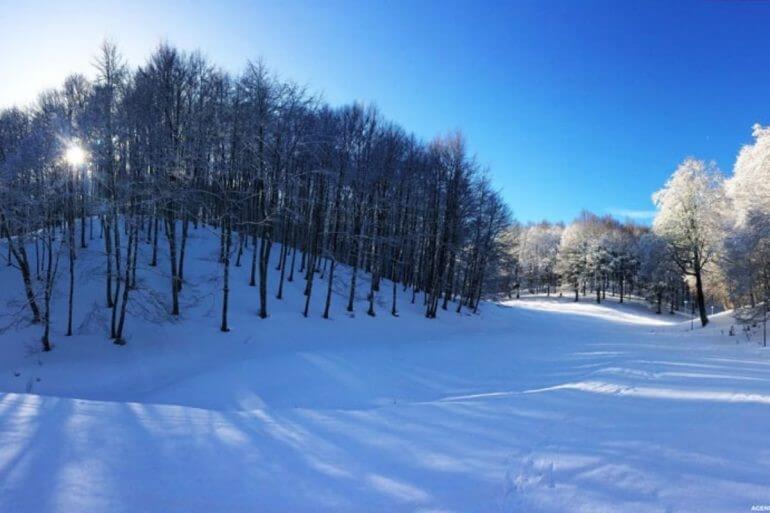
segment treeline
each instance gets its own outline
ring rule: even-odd
[[[508,240],[512,241],[509,252],[509,270],[505,274],[504,292],[508,297],[519,296],[521,292],[547,294],[568,294],[578,302],[582,296],[600,303],[610,294],[622,303],[628,296],[647,297],[660,314],[667,306],[671,313],[684,307],[684,301],[690,301],[690,290],[682,273],[671,260],[665,242],[647,227],[633,223],[622,223],[610,216],[601,217],[590,212],[584,212],[570,224],[544,222],[509,228]]]
[[[307,317],[315,307],[327,319],[332,306],[335,271],[341,262],[352,270],[342,307],[353,312],[361,273],[367,273],[368,315],[376,315],[378,294],[389,300],[389,314],[398,315],[396,287],[411,289],[411,301],[424,303],[426,317],[437,317],[439,309],[476,309],[488,286],[498,274],[498,259],[504,254],[501,233],[510,225],[510,213],[475,161],[468,156],[461,135],[438,138],[427,145],[383,117],[373,108],[356,104],[333,109],[297,85],[274,77],[261,63],[250,63],[238,77],[223,72],[197,53],[188,54],[163,43],[142,67],[130,71],[113,45],[105,43],[96,62],[97,74],[93,82],[78,74],[68,77],[61,88],[43,93],[34,106],[0,111],[0,230],[8,245],[7,262],[18,268],[32,321],[43,323],[43,348],[50,349],[51,297],[58,274],[68,269],[67,335],[71,335],[77,285],[74,267],[77,253],[93,239],[94,219],[103,245],[104,305],[111,310],[109,335],[117,344],[123,344],[128,305],[137,286],[138,247],[145,245],[150,266],[167,266],[169,314],[180,316],[180,295],[184,293],[188,236],[191,226],[212,226],[219,235],[222,291],[221,331],[227,331],[231,265],[250,265],[250,282],[259,301],[259,317],[268,317],[271,297],[282,300],[285,281],[304,280],[305,299],[302,313]],[[268,283],[270,261],[280,272],[276,283]],[[323,303],[312,305],[313,290],[322,289]],[[391,281],[392,290],[382,291],[383,278]]]
[[[609,216],[601,217],[586,211],[569,225],[544,222],[525,226],[511,225],[501,239],[506,241],[497,287],[511,298],[524,290],[534,293],[570,292],[577,302],[581,296],[591,296],[599,303],[610,293],[622,301],[628,293],[647,298],[659,314],[667,308],[671,313],[686,307],[706,326],[710,306],[735,309],[734,316],[742,323],[766,322],[770,295],[770,129],[756,124],[753,129],[754,141],[740,149],[731,177],[725,178],[713,162],[687,158],[681,163],[662,188],[651,197],[658,210],[651,227],[619,222]]]

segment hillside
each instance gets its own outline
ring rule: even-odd
[[[761,453],[770,424],[770,357],[754,341],[728,336],[729,316],[692,333],[686,320],[651,314],[642,304],[582,303],[539,297],[483,305],[479,315],[441,311],[438,320],[425,319],[421,305],[411,305],[409,292],[399,297],[400,317],[389,316],[387,283],[379,316],[367,317],[363,296],[353,317],[336,297],[331,321],[320,318],[323,287],[316,288],[310,319],[302,318],[302,281],[291,283],[283,301],[272,300],[269,319],[256,317],[256,289],[247,286],[247,267],[234,269],[230,334],[218,332],[219,303],[215,237],[201,228],[192,235],[181,319],[173,322],[146,308],[130,316],[127,346],[115,346],[104,336],[101,277],[90,271],[101,256],[95,240],[78,260],[77,327],[74,337],[63,337],[63,294],[58,294],[52,352],[39,352],[38,327],[12,327],[0,335],[0,496],[1,512],[373,511],[466,512],[493,511],[741,511],[768,501],[770,465]],[[161,268],[140,266],[140,286],[148,290],[165,290],[168,278]],[[18,297],[21,283],[13,268],[0,269],[4,302]]]

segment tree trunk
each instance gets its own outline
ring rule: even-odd
[[[29,306],[33,316],[32,323],[39,323],[41,320],[41,313],[37,303],[32,285],[31,273],[23,239],[17,246],[14,242],[9,230],[5,228],[9,251],[18,264],[18,267],[21,273],[27,299],[27,303]],[[36,239],[36,251],[37,249],[37,237]],[[11,262],[9,257],[9,263]]]
[[[272,244],[269,238],[269,233],[265,233],[262,239],[261,243],[259,263],[259,296],[260,302],[259,317],[263,319],[267,317],[267,285],[269,260]]]
[[[180,245],[178,272],[178,288],[181,292],[184,282],[184,267],[186,251],[186,247],[189,229],[189,216],[185,214],[182,224],[182,233]]]
[[[696,287],[696,297],[699,314],[701,323],[704,328],[708,324],[709,320],[706,313],[705,299],[703,290],[702,277],[702,273],[699,267],[695,269]]]
[[[150,265],[152,267],[156,267],[157,263],[159,231],[159,219],[157,215],[154,215],[153,226],[152,254]]]
[[[223,294],[222,315],[220,329],[221,332],[229,332],[228,319],[229,285],[230,250],[231,240],[232,235],[229,220],[223,224],[224,238],[223,273]]]
[[[396,305],[397,295],[397,283],[395,279],[393,279],[392,284],[392,303],[391,314],[392,316],[397,317],[398,313]]]
[[[68,229],[68,245],[69,267],[69,280],[68,303],[68,315],[66,336],[72,336],[73,311],[75,279],[75,239],[74,214],[73,217],[70,221]]]
[[[241,260],[245,243],[245,239],[242,228],[238,231],[239,237],[238,250],[235,265],[235,267],[241,267]]]
[[[179,291],[177,265],[175,221],[172,214],[169,212],[165,221],[166,231],[169,247],[169,257],[171,276],[172,306],[171,315],[178,316],[180,311],[179,306],[179,298],[178,300]]]
[[[622,303],[624,302],[625,285],[625,281],[623,276],[622,275],[619,279],[619,291],[620,297],[619,302]]]
[[[276,296],[277,299],[281,300],[283,295],[283,290],[287,259],[288,249],[286,242],[282,243],[280,259],[281,261],[281,266],[280,273],[278,290]]]
[[[113,340],[116,345],[125,345],[125,339],[123,334],[129,297],[130,285],[132,274],[132,262],[135,266],[137,247],[139,242],[138,227],[132,220],[128,227],[128,238],[127,245],[126,264],[122,296],[119,317]]]
[[[106,280],[106,301],[108,309],[113,307],[112,280],[112,248],[111,221],[106,215],[102,217],[102,227],[104,234],[104,242],[107,261]]]
[[[256,232],[256,228],[253,228],[252,237],[252,257],[251,262],[250,273],[249,286],[253,287],[256,286],[256,276],[257,262],[258,242]]]
[[[329,274],[327,286],[327,291],[324,311],[323,316],[324,320],[329,318],[330,307],[333,288],[334,274],[336,261],[333,258],[330,263]]]

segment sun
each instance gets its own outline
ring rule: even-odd
[[[76,167],[82,165],[86,160],[87,154],[85,150],[80,146],[76,143],[73,143],[66,149],[64,157],[66,162],[71,166]]]

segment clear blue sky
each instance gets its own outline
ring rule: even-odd
[[[57,84],[70,71],[90,72],[90,63],[102,38],[113,38],[133,65],[141,63],[162,38],[186,49],[199,49],[226,69],[237,71],[247,59],[263,58],[280,75],[308,85],[335,105],[356,100],[376,103],[386,115],[426,139],[454,129],[462,129],[480,162],[489,166],[494,180],[520,220],[571,220],[583,207],[604,214],[652,210],[650,196],[687,154],[715,160],[728,173],[741,144],[749,141],[752,123],[770,124],[770,3],[757,1],[456,2],[419,0],[399,2],[354,1],[258,2],[251,1],[185,2],[143,1],[121,2],[47,2],[0,0],[0,47],[3,56],[0,77],[0,105],[29,101],[40,88]]]

